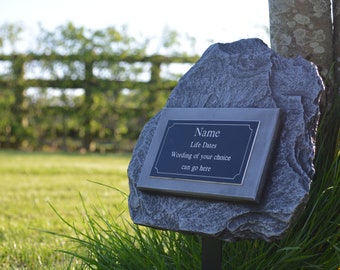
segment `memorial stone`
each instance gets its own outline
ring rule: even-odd
[[[262,239],[268,241],[282,238],[292,224],[303,210],[308,199],[309,190],[314,173],[313,161],[315,152],[315,139],[319,113],[318,99],[324,87],[315,66],[301,57],[292,59],[281,57],[269,48],[260,39],[246,39],[226,44],[214,44],[207,49],[199,60],[181,79],[170,95],[165,108],[152,118],[145,126],[134,149],[128,172],[130,192],[129,197],[129,209],[132,220],[137,224],[181,232],[197,233],[227,241],[233,241],[241,239]],[[173,108],[219,108],[268,109],[280,109],[280,127],[270,160],[268,170],[261,195],[257,203],[233,200],[226,200],[153,192],[138,187],[145,162],[150,149],[155,133],[166,110]],[[211,132],[211,136],[219,135]],[[154,171],[149,173],[158,175]]]

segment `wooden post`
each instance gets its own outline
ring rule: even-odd
[[[92,115],[91,108],[93,104],[93,82],[94,78],[93,73],[93,61],[91,60],[89,61],[85,61],[85,80],[84,84],[85,96],[84,102],[82,105],[83,114],[84,136],[82,142],[82,147],[84,150],[89,151],[92,138],[90,123],[91,123]]]
[[[17,149],[21,147],[22,142],[27,138],[27,133],[26,128],[28,124],[27,118],[25,117],[25,113],[27,110],[27,104],[24,103],[24,92],[25,88],[24,83],[24,72],[25,56],[17,54],[19,55],[13,55],[12,66],[12,70],[14,77],[14,79],[10,85],[10,86],[14,91],[15,102],[11,107],[11,112],[14,120],[12,124],[11,131],[15,136],[15,142],[13,146]]]

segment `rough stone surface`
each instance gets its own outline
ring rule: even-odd
[[[311,180],[314,174],[313,162],[315,146],[314,142],[319,112],[318,102],[320,93],[323,89],[323,85],[314,65],[300,57],[292,59],[280,57],[259,39],[245,39],[233,43],[212,45],[205,52],[200,59],[180,80],[168,100],[166,107],[268,108],[280,108],[282,113],[281,129],[260,203],[256,204],[206,200],[173,196],[161,194],[148,194],[137,189],[136,184],[161,113],[153,117],[145,126],[135,147],[128,170],[130,191],[129,200],[129,207],[131,218],[135,223],[157,228],[183,232],[192,232],[219,238],[226,241],[233,241],[241,239],[262,239],[268,241],[282,238],[291,224],[299,215],[307,202]]]

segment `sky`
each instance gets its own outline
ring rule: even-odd
[[[101,29],[111,26],[118,28],[124,25],[128,27],[128,34],[140,38],[150,38],[154,41],[161,40],[163,31],[166,27],[177,32],[183,36],[187,35],[196,39],[196,53],[202,54],[207,47],[213,43],[218,42],[226,43],[245,38],[260,38],[269,46],[269,36],[268,32],[269,24],[268,0],[173,0],[164,1],[160,0],[60,0],[0,0],[1,7],[0,12],[0,26],[4,23],[20,23],[25,27],[27,35],[27,41],[35,35],[38,23],[42,25],[45,29],[52,30],[61,25],[71,22],[78,26],[84,26],[91,29]]]

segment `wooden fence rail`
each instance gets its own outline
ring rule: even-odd
[[[92,130],[91,125],[93,118],[93,108],[95,95],[104,94],[109,91],[113,92],[115,96],[121,94],[124,89],[147,91],[148,97],[145,107],[152,111],[158,109],[156,104],[153,104],[160,92],[168,92],[176,86],[177,80],[173,78],[162,78],[162,67],[175,64],[191,65],[198,60],[198,56],[180,56],[170,57],[159,55],[144,56],[140,55],[124,55],[94,54],[90,53],[82,55],[58,55],[54,54],[46,55],[32,54],[0,55],[0,98],[3,98],[1,92],[8,90],[12,93],[14,101],[7,107],[11,116],[11,122],[6,121],[6,126],[0,127],[0,137],[0,147],[13,147],[18,148],[31,144],[29,136],[25,129],[34,122],[39,130],[39,119],[31,120],[29,124],[25,120],[29,114],[34,118],[34,107],[38,105],[31,102],[28,107],[26,90],[30,88],[49,89],[83,89],[83,97],[81,107],[77,107],[77,112],[83,115],[74,114],[82,119],[80,124],[82,129],[80,148],[87,150],[99,150],[95,147],[90,147],[96,139],[96,134]],[[70,149],[66,144],[66,137],[78,132],[68,130],[65,120],[63,126],[63,144],[61,148]],[[42,138],[45,140],[48,136],[46,135],[48,127],[44,132],[40,132],[35,139],[38,144],[32,148],[42,148],[38,141]],[[101,76],[101,72],[98,68],[102,63],[105,68],[101,69],[107,71],[115,65],[117,71],[110,71],[110,75]],[[73,108],[65,108],[65,103],[62,109],[58,109],[62,112],[63,118],[68,117],[67,112]],[[111,112],[121,111],[121,114],[113,117],[122,116],[122,110],[116,107]],[[139,69],[132,69],[135,64],[140,64]],[[38,66],[38,69],[34,71],[34,66]],[[131,73],[137,75],[130,78]],[[129,109],[125,107],[125,114]],[[43,111],[48,108],[39,108]],[[3,65],[8,68],[1,68]],[[135,116],[139,117],[138,112]]]

